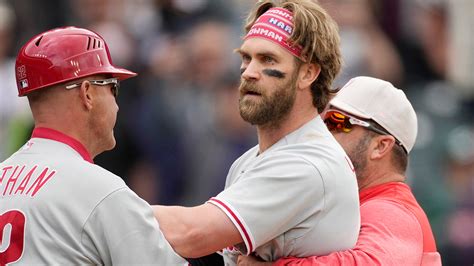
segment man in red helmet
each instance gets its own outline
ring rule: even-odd
[[[19,96],[27,96],[35,123],[31,139],[18,151],[0,165],[0,265],[19,263],[27,265],[81,265],[85,264],[104,265],[130,265],[135,264],[184,265],[185,261],[175,253],[163,236],[150,206],[127,187],[121,178],[94,164],[93,158],[104,151],[114,148],[115,140],[113,132],[118,108],[116,100],[120,81],[137,75],[133,72],[113,66],[107,46],[103,38],[95,33],[85,29],[69,27],[51,30],[34,37],[21,48],[16,61],[16,76]]]

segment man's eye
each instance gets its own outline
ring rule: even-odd
[[[264,56],[263,59],[264,62],[269,63],[273,63],[274,61],[274,59],[273,58],[268,56]]]
[[[242,56],[242,61],[245,62],[249,62],[251,59],[252,58],[248,55],[242,55],[241,58]]]

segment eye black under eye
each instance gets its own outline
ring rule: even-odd
[[[262,72],[266,75],[268,76],[275,77],[280,79],[284,78],[286,74],[278,70],[274,69],[264,69]]]

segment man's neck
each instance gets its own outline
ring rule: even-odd
[[[93,158],[98,154],[93,151],[95,151],[92,146],[90,139],[94,139],[89,136],[89,128],[86,124],[82,123],[83,119],[62,119],[59,116],[56,120],[46,121],[35,121],[35,127],[40,127],[49,128],[58,131],[75,139],[81,143]]]
[[[257,130],[259,145],[259,155],[265,151],[270,147],[276,143],[281,139],[287,135],[293,132],[316,117],[318,114],[314,108],[313,110],[304,112],[300,109],[299,111],[295,111],[295,107],[289,114],[280,121],[276,123],[269,125],[265,125],[257,126]]]

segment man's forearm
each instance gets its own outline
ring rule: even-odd
[[[243,241],[237,229],[226,215],[217,207],[208,203],[194,207],[166,206],[153,206],[155,217],[159,222],[161,230],[175,251],[181,256],[189,258],[195,258],[204,256],[220,250],[226,247],[237,244]]]
[[[176,252],[183,257],[189,257],[189,251],[186,250],[186,246],[182,242],[186,239],[191,240],[192,236],[187,234],[191,233],[190,226],[185,220],[180,217],[187,212],[186,207],[174,206],[165,206],[155,205],[157,206],[152,206],[153,208],[155,218],[158,220],[160,228],[164,235],[167,240]]]

